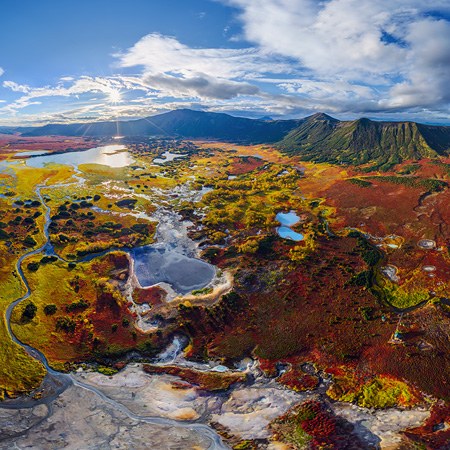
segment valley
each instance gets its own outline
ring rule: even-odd
[[[117,439],[117,427],[139,446],[144,440],[157,443],[161,435],[177,449],[182,440],[193,448],[270,449],[300,447],[306,443],[327,448],[358,448],[437,448],[449,439],[449,338],[450,225],[449,154],[409,153],[394,164],[370,164],[362,159],[342,164],[334,159],[320,161],[271,143],[248,144],[206,139],[75,137],[41,139],[30,135],[0,147],[0,197],[1,321],[0,423],[15,423],[0,442],[0,448],[30,445],[39,436],[41,447],[60,440],[68,448],[76,448],[76,433],[87,433],[80,409],[83,403],[103,415],[90,429],[89,439],[96,444]],[[25,418],[19,422],[12,419],[19,413]],[[63,438],[55,429],[65,430]]]

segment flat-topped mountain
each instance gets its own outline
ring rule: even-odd
[[[290,131],[279,143],[280,148],[287,153],[299,155],[304,159],[312,161],[360,165],[361,164],[372,163],[382,170],[409,159],[418,159],[450,155],[450,127],[426,125],[412,122],[379,122],[363,118],[353,121],[340,121],[325,114],[316,114],[306,118],[297,128]]]

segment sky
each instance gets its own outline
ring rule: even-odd
[[[450,124],[450,0],[96,0],[2,0],[0,10],[0,125],[31,125],[139,118],[181,108],[230,113],[238,116],[284,118],[301,117],[321,111],[342,119],[365,117],[387,120],[412,120],[421,122]]]

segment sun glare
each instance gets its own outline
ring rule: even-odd
[[[109,102],[112,103],[119,103],[122,99],[120,91],[116,90],[111,90],[113,91],[109,92]]]

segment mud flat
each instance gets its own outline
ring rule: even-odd
[[[323,389],[303,392],[295,392],[262,375],[257,364],[246,364],[243,368],[250,376],[248,381],[238,382],[225,391],[208,391],[177,376],[144,372],[141,364],[131,364],[116,375],[109,376],[94,372],[81,370],[69,376],[73,384],[54,401],[29,408],[10,410],[0,410],[0,449],[21,448],[45,449],[50,448],[79,449],[80,436],[83,436],[83,448],[154,449],[229,449],[212,427],[225,431],[236,439],[270,439],[269,423],[296,405],[310,399],[318,399]],[[328,404],[335,414],[354,425],[354,431],[370,448],[383,449],[395,448],[402,440],[402,432],[406,429],[422,425],[431,413],[423,407],[406,410],[394,408],[374,411],[346,403],[335,402]],[[169,348],[158,364],[173,363],[179,354],[180,346],[174,342],[173,349]],[[204,368],[205,374],[214,370],[210,367]],[[266,448],[277,448],[275,442]],[[199,364],[194,364],[197,370],[202,370]]]
[[[0,449],[23,448],[42,449],[59,448],[79,450],[82,438],[82,448],[103,449],[165,449],[169,448],[178,449],[193,448],[204,449],[225,447],[215,446],[210,438],[186,427],[177,427],[175,423],[166,425],[147,421],[143,418],[130,417],[113,403],[106,402],[93,392],[74,386],[64,392],[47,411],[47,406],[42,405],[30,410],[0,410],[0,428],[2,432],[0,439]]]
[[[150,375],[144,372],[139,364],[130,365],[119,373],[111,377],[93,372],[75,374],[73,378],[94,387],[119,403],[125,406],[132,412],[139,415],[155,416],[184,421],[196,421],[204,414],[206,409],[214,406],[213,397],[206,395],[200,395],[194,387],[182,382],[180,378],[169,375]]]
[[[268,384],[260,383],[247,387],[243,387],[233,390],[226,402],[222,404],[220,410],[215,413],[211,416],[211,421],[219,424],[241,439],[259,439],[268,438],[270,434],[267,427],[271,421],[285,413],[293,406],[311,397],[311,394],[299,393],[286,389],[274,382],[269,382]]]
[[[73,375],[73,379],[93,387],[137,415],[145,414],[151,416],[177,420],[181,422],[203,424],[215,423],[227,429],[234,435],[242,439],[256,439],[268,437],[267,424],[296,404],[314,394],[308,393],[297,393],[282,386],[275,381],[260,377],[254,384],[238,383],[225,392],[211,392],[202,390],[176,376],[161,374],[146,374],[140,364],[129,365],[119,373],[111,377],[96,373],[83,372]]]

